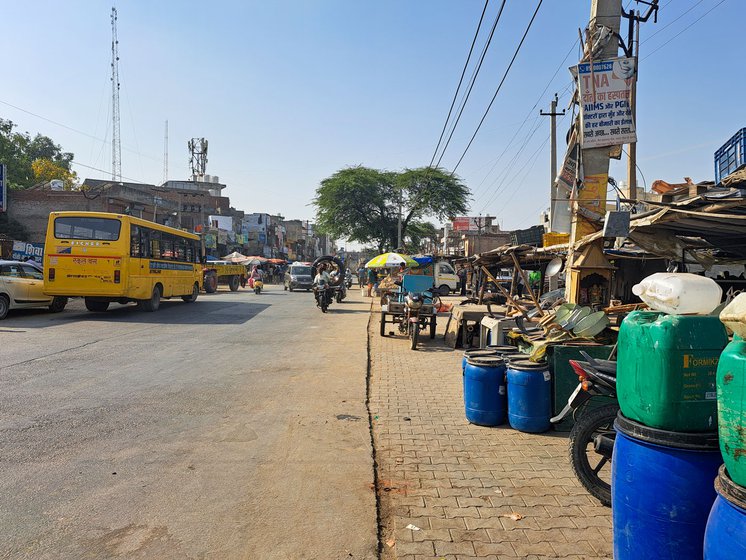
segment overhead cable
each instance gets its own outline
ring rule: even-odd
[[[501,80],[495,92],[476,129],[463,152],[452,171],[452,175],[454,174],[470,148],[497,97],[518,55],[542,4],[543,0],[539,0],[539,1],[529,23]]]
[[[479,34],[484,16],[490,0],[486,0],[470,47],[469,52],[460,77],[457,88],[455,92],[437,144],[429,165],[431,168],[437,154],[444,135],[460,90],[469,63],[472,55],[475,44]]]

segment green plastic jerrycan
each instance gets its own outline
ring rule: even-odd
[[[704,432],[717,430],[716,373],[719,357],[728,342],[726,330],[717,316],[671,315],[655,311],[637,311],[630,314],[621,324],[618,341],[617,394],[622,415],[650,427],[677,432]]]
[[[746,488],[746,342],[737,335],[731,343],[727,345],[721,356],[717,371],[718,426],[720,447],[726,468],[733,482]]]

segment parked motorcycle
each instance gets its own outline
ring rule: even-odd
[[[345,280],[344,284],[346,288],[351,288],[353,284],[353,276],[350,270],[348,268],[345,272]]]
[[[551,419],[551,423],[558,423],[571,413],[576,420],[569,437],[569,455],[572,468],[577,478],[590,494],[607,506],[611,506],[611,462],[616,433],[613,425],[619,411],[619,405],[615,402],[594,407],[594,397],[604,396],[616,399],[616,361],[598,360],[581,351],[586,361],[569,360],[570,365],[578,375],[580,382],[569,398],[567,404],[559,414]]]

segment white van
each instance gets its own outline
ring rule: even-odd
[[[438,289],[439,293],[444,296],[453,291],[456,292],[460,289],[459,283],[459,279],[452,265],[446,261],[439,261],[433,264],[434,272],[434,284]]]

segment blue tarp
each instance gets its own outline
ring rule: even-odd
[[[433,263],[433,258],[428,256],[416,256],[412,258],[421,266],[427,265]]]

